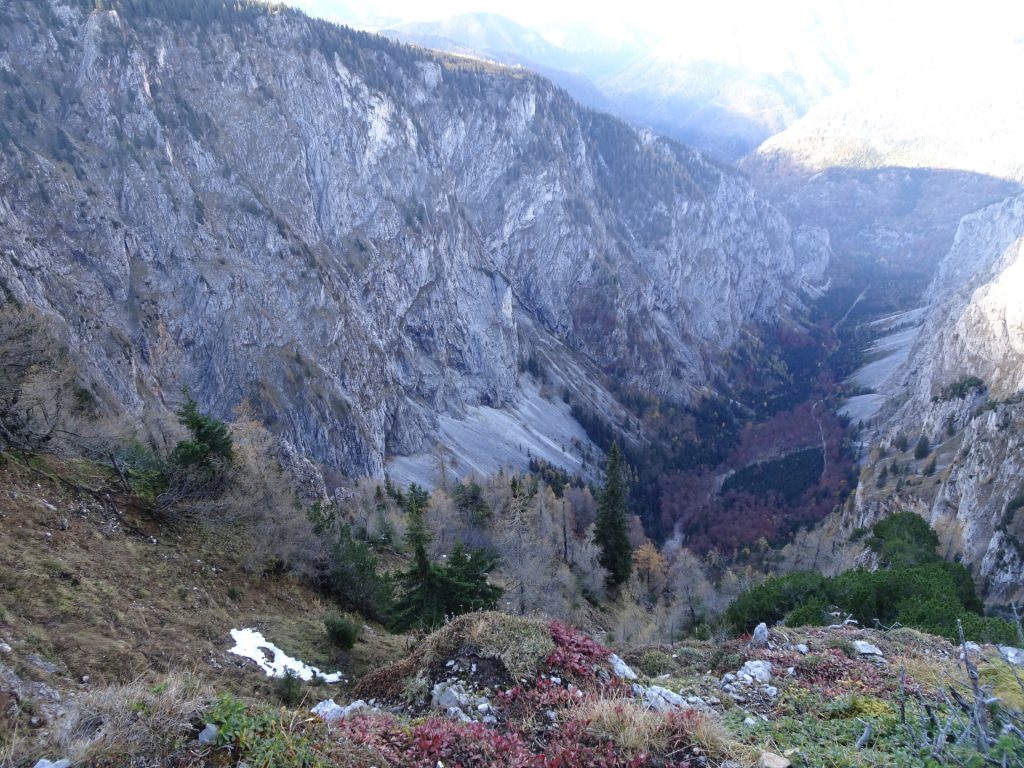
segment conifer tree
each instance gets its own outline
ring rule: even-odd
[[[479,550],[466,550],[460,543],[452,550],[448,565],[442,566],[430,562],[426,549],[431,537],[424,515],[429,499],[425,490],[413,483],[405,495],[405,507],[408,517],[406,541],[413,550],[413,561],[408,569],[397,577],[401,592],[394,605],[391,624],[394,631],[405,631],[416,628],[429,629],[442,625],[447,616],[477,610],[493,608],[502,593],[501,588],[488,584],[488,573],[497,565],[497,558]]]
[[[609,587],[616,587],[627,581],[630,575],[632,563],[632,550],[629,542],[626,517],[627,511],[625,473],[622,456],[617,443],[613,443],[607,458],[605,483],[599,497],[597,516],[595,523],[594,543],[598,545],[601,551],[598,560],[608,573],[606,581]]]

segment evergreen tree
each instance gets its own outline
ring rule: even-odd
[[[430,562],[426,549],[431,537],[424,515],[428,502],[427,492],[413,483],[405,495],[405,508],[409,517],[406,538],[407,543],[413,551],[413,561],[408,569],[397,577],[401,593],[393,606],[391,626],[394,631],[405,631],[416,628],[429,629],[442,625],[448,615],[455,615],[469,611],[494,608],[502,592],[501,588],[488,584],[488,573],[497,565],[497,558],[480,550],[466,550],[460,542],[452,551],[447,565],[441,566]]]
[[[227,425],[222,421],[207,415],[199,413],[197,404],[186,391],[186,402],[177,410],[178,421],[190,431],[191,439],[178,442],[171,455],[171,461],[181,467],[199,467],[220,461],[230,463],[233,458],[233,441]]]
[[[451,613],[463,613],[475,610],[487,610],[495,607],[503,592],[501,588],[488,583],[488,574],[498,565],[498,557],[494,553],[478,548],[467,548],[459,541],[449,554],[446,575],[451,579],[452,593],[449,601]]]
[[[426,559],[426,549],[432,538],[425,519],[425,511],[429,502],[429,497],[426,491],[415,483],[412,483],[400,502],[404,506],[408,519],[406,534],[406,543],[418,558],[421,549]]]
[[[914,455],[917,460],[926,458],[931,451],[930,442],[927,436],[922,435],[916,445]]]
[[[627,493],[622,456],[617,443],[613,443],[608,454],[605,483],[599,497],[598,508],[595,524],[594,543],[600,547],[599,563],[609,572],[606,581],[609,587],[616,587],[629,579],[632,563],[632,552],[628,537],[626,514],[626,503]]]

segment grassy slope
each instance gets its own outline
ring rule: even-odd
[[[317,725],[304,710],[276,715],[258,702],[277,703],[271,683],[250,663],[228,654],[231,627],[254,626],[289,653],[326,670],[340,668],[354,680],[392,660],[406,658],[400,689],[423,667],[444,673],[444,658],[421,664],[403,639],[372,628],[348,655],[339,655],[327,643],[322,618],[332,607],[314,591],[286,576],[246,571],[246,531],[185,521],[159,521],[119,491],[117,480],[107,469],[83,462],[0,457],[0,639],[13,647],[0,663],[26,681],[42,681],[81,702],[96,693],[102,701],[88,709],[126,732],[152,721],[153,726],[135,739],[171,742],[177,765],[225,765],[226,751],[192,747],[192,723],[205,717],[199,711],[212,692],[231,691],[252,705],[249,711],[278,723],[264,728],[266,738],[292,755],[297,743],[335,764],[353,744]],[[744,641],[686,641],[671,647],[619,649],[651,682],[714,702],[710,723],[723,722],[730,733],[716,732],[720,755],[756,755],[765,749],[786,754],[795,766],[915,765],[919,763],[898,720],[898,668],[906,668],[910,687],[945,713],[938,690],[950,679],[958,679],[957,650],[946,641],[908,630],[885,633],[856,630],[788,629],[776,644],[806,642],[812,652],[750,650]],[[642,712],[624,690],[598,688],[586,702],[566,705],[564,723],[580,725],[589,740],[609,738],[624,746],[625,731],[646,724],[665,739],[688,728],[688,744],[698,743],[693,722],[675,723]],[[502,746],[474,726],[418,720],[389,720],[381,714],[353,727],[350,735],[389,744],[454,739],[468,740],[467,752]],[[0,711],[0,761],[30,766],[38,756],[59,757],[45,731],[27,729],[33,708],[21,701],[21,713],[5,725]],[[769,658],[776,667],[778,698],[760,696],[739,705],[718,689],[718,678],[752,658]],[[1024,706],[1024,690],[988,648],[989,663],[980,663],[982,679],[1018,713]],[[526,713],[516,726],[525,740],[552,737],[543,714],[553,703],[538,693],[538,713]],[[851,652],[851,641],[859,636],[881,647],[889,662],[881,667]],[[322,686],[307,691],[307,703],[331,695],[344,704],[354,692],[346,686]],[[374,748],[359,747],[361,757],[344,757],[343,764],[389,765]],[[853,748],[866,720],[873,723],[876,735],[864,750]],[[45,673],[29,658],[34,655],[57,665],[57,673]],[[0,678],[0,710],[11,710]],[[181,680],[182,670],[199,680],[196,688]],[[911,700],[908,713],[919,717],[920,706]],[[119,765],[114,757],[88,765]],[[516,633],[502,630],[491,633],[504,639]],[[598,728],[591,722],[599,716],[608,722]],[[160,723],[152,714],[167,711]]]
[[[352,678],[405,651],[402,640],[371,629],[349,654],[340,657],[331,647],[324,632],[323,615],[334,608],[315,592],[287,576],[255,574],[244,569],[245,531],[184,521],[158,521],[119,490],[116,478],[100,466],[35,457],[29,465],[9,457],[0,459],[0,627],[0,637],[14,647],[16,660],[34,654],[58,664],[62,676],[75,683],[85,674],[94,682],[123,682],[144,673],[187,669],[239,694],[257,696],[270,693],[267,680],[251,663],[226,653],[231,644],[230,628],[255,626],[284,651],[325,670],[340,667]],[[338,686],[328,686],[323,694],[338,693]]]

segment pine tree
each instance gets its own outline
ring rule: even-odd
[[[609,587],[616,587],[627,581],[630,575],[632,563],[632,552],[628,537],[626,517],[627,512],[625,475],[621,453],[617,443],[613,443],[607,458],[605,483],[599,497],[597,516],[595,523],[594,543],[600,547],[599,563],[609,572],[605,580]]]
[[[233,458],[233,440],[227,425],[222,421],[199,412],[197,404],[185,390],[186,402],[177,410],[178,421],[189,430],[192,439],[178,442],[171,455],[172,462],[180,466],[195,467],[218,461],[230,463]]]
[[[431,538],[424,514],[429,500],[427,492],[413,483],[405,495],[405,506],[408,517],[406,541],[415,554],[408,570],[398,576],[400,594],[393,607],[391,625],[393,630],[401,632],[413,629],[430,629],[442,625],[447,616],[477,610],[494,608],[502,593],[501,588],[488,584],[488,573],[497,565],[497,558],[480,550],[466,550],[460,542],[451,552],[448,565],[442,566],[430,562],[426,549]]]

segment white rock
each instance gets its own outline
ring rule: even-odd
[[[792,762],[785,758],[772,752],[764,752],[761,756],[757,764],[757,768],[790,768]]]
[[[745,663],[739,672],[740,676],[747,675],[760,683],[767,683],[771,681],[772,677],[772,666],[770,662],[762,660],[752,660]]]
[[[11,654],[13,649],[10,645],[5,642],[0,642],[0,653],[7,655]]]
[[[613,673],[622,679],[633,680],[637,679],[638,675],[619,657],[615,654],[611,654],[608,658],[610,664],[611,664]]]
[[[472,720],[460,707],[447,707],[447,712],[448,716],[459,720],[463,722],[472,722]]]
[[[438,682],[434,687],[432,691],[431,701],[433,706],[439,709],[445,710],[455,708],[462,710],[473,705],[472,700],[458,684],[451,684],[444,682]]]
[[[764,689],[765,694],[770,697],[774,698],[778,696],[778,691],[777,687],[773,686],[766,686]]]
[[[208,723],[198,736],[197,739],[200,744],[207,746],[211,746],[216,744],[219,731],[218,727],[214,724]]]
[[[874,645],[865,641],[859,640],[854,640],[853,643],[855,650],[862,655],[866,655],[883,656],[881,649]]]
[[[999,650],[1006,660],[1010,663],[1017,666],[1024,666],[1024,649],[1017,648],[1009,646],[999,646]]]
[[[769,644],[767,624],[763,623],[758,624],[753,633],[752,638],[750,643],[751,647],[768,647]]]
[[[670,690],[660,686],[651,686],[645,690],[643,698],[644,707],[660,712],[665,712],[691,708],[685,699],[678,694]]]
[[[799,643],[794,646],[797,651],[802,654],[805,655],[809,653],[809,647],[805,644]]]
[[[319,717],[327,723],[333,723],[338,721],[344,717],[344,709],[331,699],[327,699],[320,702],[311,708],[311,712]]]
[[[343,716],[348,717],[361,710],[369,708],[369,705],[363,699],[358,699],[343,708]]]

